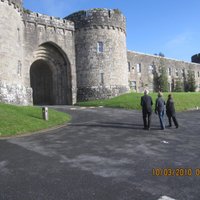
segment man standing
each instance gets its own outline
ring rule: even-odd
[[[172,117],[174,123],[177,129],[179,125],[178,126],[178,122],[176,118],[176,114],[175,110],[174,101],[171,93],[170,95],[169,93],[168,98],[166,105],[166,112],[168,119],[169,123],[169,127],[173,126],[172,125],[171,120]]]
[[[152,107],[153,103],[152,98],[149,96],[148,95],[149,91],[147,90],[144,91],[144,96],[141,97],[141,101],[142,111],[143,117],[144,129],[150,130],[151,124]],[[148,121],[147,123],[147,119],[148,117]]]
[[[160,122],[161,129],[164,130],[165,128],[164,116],[165,110],[165,102],[163,98],[162,97],[163,95],[160,91],[158,94],[158,98],[156,100],[155,109],[155,113],[158,114],[158,115]]]

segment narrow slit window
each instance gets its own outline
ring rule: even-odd
[[[168,68],[168,75],[171,76],[172,74],[172,69],[170,68]]]
[[[128,72],[132,71],[131,70],[131,65],[129,61],[128,63]]]
[[[104,84],[104,73],[99,74],[101,75],[101,84]]]
[[[21,61],[18,61],[17,70],[17,75],[20,76],[21,76],[21,72],[22,68],[21,70],[22,66]]]
[[[178,78],[179,72],[178,74],[178,69],[175,69],[175,74]]]
[[[103,53],[104,49],[104,45],[103,42],[98,42],[97,45],[97,52],[99,53]]]
[[[108,14],[109,18],[111,18],[111,11],[109,9]]]
[[[141,73],[141,63],[137,64],[137,72],[140,73]]]

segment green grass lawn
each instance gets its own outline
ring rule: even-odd
[[[4,104],[0,104],[0,136],[8,136],[20,134],[37,131],[43,129],[49,128],[58,125],[63,124],[71,119],[71,117],[65,113],[54,111],[56,110],[49,109],[49,120],[47,121],[43,120],[42,117],[42,112],[41,108],[37,107],[29,106],[17,106]]]
[[[75,105],[84,106],[96,106],[113,107],[118,108],[133,109],[140,110],[141,108],[140,104],[141,96],[144,94],[140,93],[128,93],[111,99],[103,100],[89,101],[83,102],[79,102]],[[176,111],[184,111],[195,108],[198,106],[200,109],[200,93],[194,92],[195,93],[190,92],[186,93],[182,93],[178,92],[179,93],[172,93],[172,94],[174,98]],[[157,97],[157,93],[150,93],[151,98],[152,97],[154,104]],[[164,99],[167,100],[167,97],[169,93],[164,93]]]

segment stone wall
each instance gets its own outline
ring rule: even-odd
[[[23,34],[24,42],[24,70],[25,86],[30,86],[30,69],[33,63],[39,60],[43,60],[47,63],[49,63],[49,68],[57,74],[60,74],[60,77],[54,74],[52,75],[57,78],[56,87],[60,88],[63,83],[57,83],[63,79],[68,79],[67,88],[66,93],[70,93],[71,100],[65,101],[65,104],[72,104],[76,103],[76,76],[75,55],[74,32],[74,23],[64,19],[61,19],[37,13],[24,13],[23,17],[24,27],[24,36]],[[62,62],[63,67],[59,62],[61,62],[58,57],[58,53],[66,63]],[[56,100],[55,103],[58,104],[64,104],[63,101]],[[60,95],[57,97],[61,99]]]
[[[76,29],[75,35],[76,53],[77,80],[78,94],[78,100],[85,100],[107,98],[115,96],[124,93],[128,90],[127,58],[126,47],[125,21],[125,17],[120,13],[113,10],[101,9],[92,9],[94,10],[82,11],[78,12],[71,15],[66,18],[67,19],[74,21]],[[98,46],[100,42],[102,45],[102,51],[99,51]]]
[[[24,102],[25,104],[30,103],[29,90],[28,86],[24,90],[23,75],[23,48],[22,50],[23,42],[23,26],[21,12],[22,2],[18,0],[3,1],[1,0],[0,3],[0,58],[1,56],[0,63],[0,79],[1,81],[0,100],[4,102],[10,102],[18,104],[21,97],[28,99],[21,99],[20,102]],[[6,97],[7,94],[7,99]]]
[[[148,88],[151,91],[153,91],[153,77],[152,70],[158,70],[159,65],[163,65],[166,69],[168,74],[169,88],[175,79],[176,80],[179,78],[183,80],[184,76],[183,75],[183,71],[185,75],[189,69],[193,71],[194,71],[197,88],[197,91],[200,91],[200,64],[186,62],[157,56],[144,54],[136,52],[130,51],[127,52],[128,62],[130,67],[129,76],[129,82],[131,85],[133,81],[136,83],[136,88],[133,88],[138,92],[143,92],[144,88]],[[139,65],[141,68],[141,72],[139,72]],[[171,76],[169,73],[169,67],[171,71]]]
[[[26,105],[30,105],[30,104],[32,101],[32,89],[29,87],[24,87],[23,85],[15,84],[8,84],[10,83],[0,81],[0,102],[5,102],[11,104]]]

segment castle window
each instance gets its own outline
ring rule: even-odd
[[[197,75],[199,78],[200,76],[200,72],[198,70]]]
[[[152,74],[153,74],[154,70],[154,68],[151,64],[149,67],[149,73]]]
[[[108,13],[109,19],[111,16],[111,11],[109,9]]]
[[[20,30],[21,29],[17,28],[17,34],[18,42],[20,42]]]
[[[101,73],[100,76],[101,80],[101,84],[104,84],[104,73]]]
[[[104,48],[103,42],[98,42],[97,45],[97,51],[98,53],[102,53],[104,50],[103,46]]]
[[[182,76],[183,77],[185,77],[185,69],[183,69],[181,70]]]
[[[128,71],[129,73],[131,69],[131,65],[129,61],[128,63]]]
[[[137,72],[140,73],[141,73],[141,63],[137,64]]]
[[[168,69],[168,75],[171,76],[172,75],[172,71],[170,67]]]
[[[136,90],[136,81],[130,81],[130,88],[134,90]]]
[[[178,76],[178,69],[175,69],[175,75]]]
[[[20,76],[21,76],[21,68],[22,66],[21,61],[18,61],[17,71],[17,75]]]

